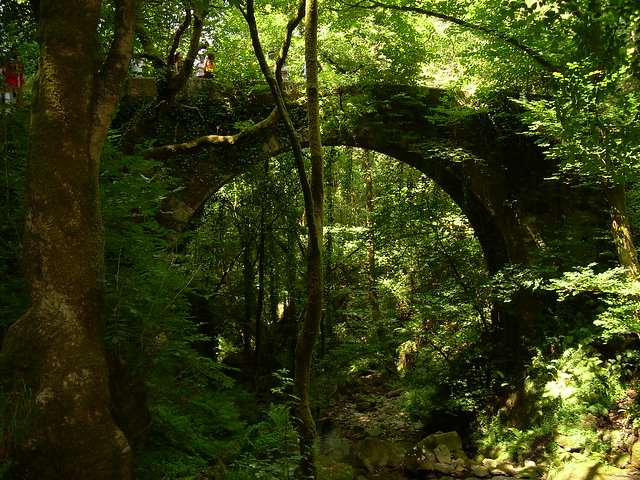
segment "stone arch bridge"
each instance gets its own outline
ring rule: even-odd
[[[606,225],[606,211],[602,210],[601,201],[594,192],[571,187],[550,178],[556,167],[535,144],[531,137],[523,135],[525,129],[518,121],[516,104],[504,97],[481,109],[470,106],[441,90],[412,86],[377,84],[352,86],[324,94],[322,104],[324,121],[323,143],[328,146],[341,145],[369,149],[388,155],[416,168],[431,178],[450,195],[468,218],[482,246],[490,273],[506,265],[527,264],[533,259],[539,247],[579,245],[573,255],[583,255],[585,263],[593,260],[593,239],[602,235],[595,233]],[[271,122],[246,134],[238,134],[238,124],[253,125],[268,117],[274,106],[268,91],[263,87],[224,88],[207,80],[195,80],[189,86],[189,95],[183,101],[198,99],[197,108],[192,107],[185,115],[196,115],[193,123],[181,121],[170,129],[180,145],[176,148],[159,148],[144,154],[162,159],[170,172],[182,181],[181,187],[167,201],[161,222],[179,232],[201,209],[213,193],[254,164],[290,149],[281,122]],[[155,93],[154,79],[134,78],[129,81],[125,95],[136,98]],[[303,101],[290,89],[291,116],[302,120],[306,114]],[[204,138],[199,136],[212,131],[218,135]]]

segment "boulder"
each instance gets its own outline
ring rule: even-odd
[[[637,441],[632,445],[631,450],[631,455],[630,462],[631,466],[632,466],[636,468],[640,468],[640,441]]]
[[[430,435],[421,440],[418,445],[426,449],[433,450],[439,445],[445,445],[450,452],[462,449],[462,441],[458,433],[454,431],[448,432],[438,432]]]
[[[351,441],[340,436],[337,430],[332,430],[320,437],[320,453],[340,462],[347,461],[351,448]]]
[[[422,450],[415,447],[405,456],[404,465],[404,469],[412,474],[416,474],[421,471],[433,471],[436,463],[436,458],[434,453],[429,450]]]
[[[404,467],[405,471],[411,474],[418,474],[424,471],[436,471],[445,474],[464,471],[465,461],[467,457],[462,448],[462,442],[457,432],[438,432],[422,439],[408,452],[405,458]]]
[[[369,411],[375,408],[380,402],[380,398],[374,395],[360,395],[356,400],[356,412],[364,412]]]
[[[433,452],[436,458],[439,463],[450,464],[452,459],[451,453],[445,444],[440,444],[434,448]]]
[[[399,445],[376,438],[366,438],[360,442],[352,444],[350,456],[353,465],[358,468],[365,468],[367,471],[372,472],[378,469],[388,467],[397,467],[402,464],[405,454],[404,448]]]

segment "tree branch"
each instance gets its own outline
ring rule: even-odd
[[[238,145],[252,138],[275,125],[280,117],[278,109],[274,108],[268,117],[253,126],[234,135],[206,135],[191,141],[178,144],[168,145],[152,149],[142,153],[145,158],[162,159],[172,158],[178,155],[189,154],[197,151],[209,146],[232,145]]]
[[[111,123],[117,105],[121,97],[129,68],[133,49],[135,33],[135,10],[136,0],[117,0],[115,6],[115,18],[113,39],[109,50],[101,69],[96,78],[95,107],[92,122],[94,127],[92,131],[92,145],[101,145],[99,139],[104,137]]]
[[[184,20],[180,25],[177,30],[174,36],[171,48],[169,53],[168,60],[168,64],[171,65],[176,61],[176,53],[182,36],[191,23],[191,9],[187,8],[186,11],[186,16]]]

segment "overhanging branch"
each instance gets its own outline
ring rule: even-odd
[[[274,108],[268,117],[254,125],[234,135],[208,135],[202,136],[192,141],[158,147],[147,151],[142,154],[145,158],[162,159],[166,159],[185,154],[190,154],[209,146],[222,145],[238,145],[254,137],[275,125],[280,117],[278,109]]]

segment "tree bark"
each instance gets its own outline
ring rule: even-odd
[[[132,478],[130,449],[126,439],[113,420],[109,410],[108,370],[102,346],[103,268],[103,231],[98,185],[100,155],[111,120],[123,89],[133,46],[133,0],[117,1],[114,41],[104,62],[99,57],[97,34],[101,8],[100,0],[33,1],[34,13],[38,19],[37,38],[40,48],[38,76],[33,87],[32,119],[27,159],[27,179],[25,197],[24,259],[26,280],[29,288],[28,311],[9,330],[4,341],[0,362],[4,381],[23,386],[23,409],[15,412],[16,417],[24,417],[25,428],[15,433],[13,458],[18,464],[13,476],[22,480],[39,479],[58,480],[81,479],[104,480]]]
[[[628,276],[632,279],[637,279],[640,275],[640,267],[636,250],[631,233],[631,228],[627,211],[625,189],[624,184],[618,184],[607,189],[606,194],[609,206],[612,225],[612,236],[615,243],[620,264],[626,271]]]
[[[254,375],[253,382],[255,388],[262,372],[263,350],[263,315],[266,287],[265,283],[266,271],[266,243],[265,206],[261,205],[259,228],[260,228],[259,237],[257,248],[258,264],[258,280],[256,305],[255,314],[255,348],[253,361],[254,367]],[[264,167],[268,168],[268,162],[266,162]]]

